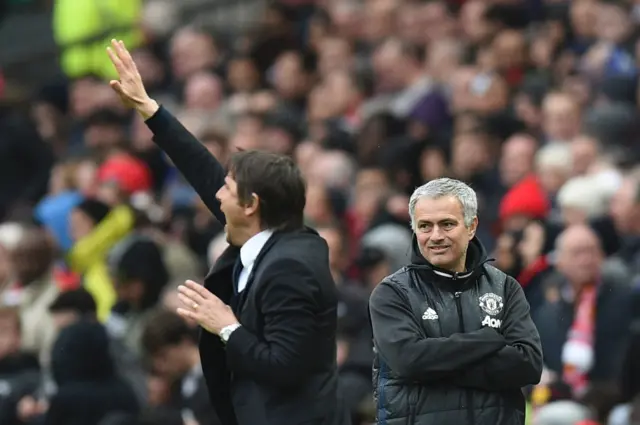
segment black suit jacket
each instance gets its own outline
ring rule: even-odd
[[[335,354],[337,292],[329,269],[327,244],[314,230],[306,229],[274,233],[256,259],[246,287],[235,301],[235,313],[243,327],[234,331],[225,348],[219,337],[202,330],[200,342],[201,361],[211,400],[223,425],[344,424],[349,421],[337,405],[337,376]],[[154,141],[164,150],[221,223],[226,222],[214,195],[224,183],[225,171],[218,161],[167,111],[162,108],[146,122],[154,134]],[[229,305],[233,296],[232,269],[240,248],[231,246],[221,256],[205,279],[205,287]]]

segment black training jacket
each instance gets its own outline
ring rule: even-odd
[[[466,273],[453,274],[430,265],[421,255],[414,240],[412,264],[387,277],[373,292],[370,301],[370,314],[373,331],[375,356],[373,370],[378,425],[414,424],[421,425],[521,425],[525,423],[525,402],[521,388],[539,382],[542,370],[542,352],[538,333],[530,317],[529,306],[517,281],[487,263],[486,252],[478,240],[474,238],[469,245]]]

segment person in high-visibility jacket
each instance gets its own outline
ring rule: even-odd
[[[68,78],[77,78],[92,74],[107,79],[112,79],[117,77],[115,70],[104,52],[104,48],[112,38],[122,39],[132,48],[138,47],[143,41],[142,32],[138,25],[142,10],[142,0],[55,0],[53,16],[53,29],[55,41],[61,50],[60,57],[61,68]],[[89,42],[83,43],[88,38]]]

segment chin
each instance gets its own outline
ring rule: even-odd
[[[451,259],[437,256],[434,258],[429,258],[428,260],[432,265],[445,270],[450,269],[454,261]]]

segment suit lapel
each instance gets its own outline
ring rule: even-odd
[[[239,298],[237,306],[239,312],[243,307],[254,280],[254,277],[262,260],[268,251],[273,248],[277,241],[281,236],[281,233],[275,232],[269,239],[263,247],[257,257],[254,263],[250,274],[248,277],[246,285],[243,291],[237,295]]]
[[[205,278],[205,287],[216,296],[226,303],[229,303],[233,294],[232,271],[235,262],[240,253],[240,249],[230,245],[220,256],[215,263]]]

